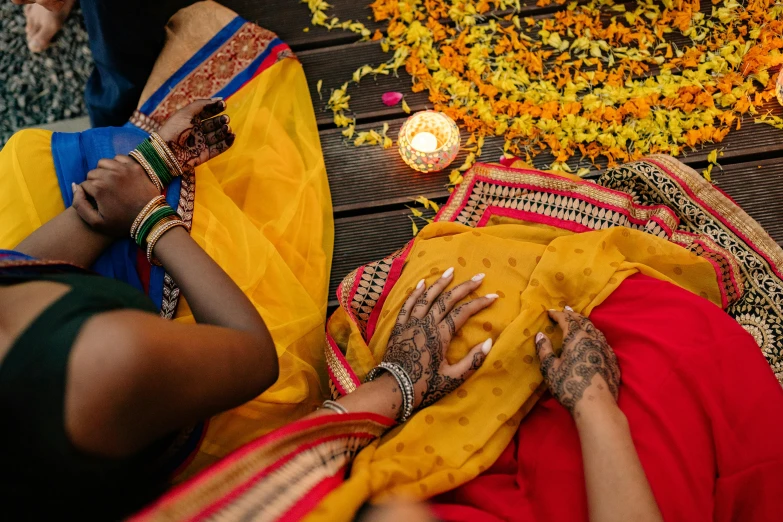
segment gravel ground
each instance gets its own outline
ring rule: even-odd
[[[25,21],[22,8],[6,0],[0,0],[0,144],[4,144],[15,131],[21,128],[87,115],[82,92],[92,68],[92,63],[87,34],[79,8],[74,9],[61,32],[56,36],[52,45],[44,53],[32,54],[26,46]]]

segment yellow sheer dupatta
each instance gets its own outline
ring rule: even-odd
[[[167,26],[168,38],[131,122],[149,129],[195,98],[225,96],[231,126],[237,137],[230,151],[197,168],[192,182],[183,184],[179,210],[192,216],[192,237],[226,271],[252,301],[272,333],[279,356],[280,377],[276,385],[256,399],[210,419],[197,453],[178,478],[182,479],[220,459],[234,449],[312,411],[323,399],[327,387],[323,362],[323,333],[333,242],[333,225],[330,194],[315,119],[302,68],[289,49],[272,33],[236,17],[233,12],[213,2],[200,2],[176,14]],[[179,321],[193,321],[187,302],[181,298],[174,318]]]

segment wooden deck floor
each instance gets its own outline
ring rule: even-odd
[[[338,283],[349,271],[362,264],[381,258],[411,239],[411,227],[404,204],[420,194],[440,202],[447,198],[447,172],[432,174],[417,174],[404,164],[395,148],[384,150],[377,146],[359,148],[344,144],[340,131],[333,125],[331,111],[326,109],[327,94],[349,79],[354,71],[364,64],[377,65],[388,59],[377,42],[357,42],[356,35],[338,30],[330,32],[320,27],[311,27],[307,33],[302,30],[309,25],[310,15],[306,5],[296,0],[219,0],[243,17],[275,32],[292,47],[303,64],[317,118],[334,207],[336,240],[330,290],[332,297]],[[706,167],[706,155],[715,148],[722,148],[724,153],[720,160],[724,171],[713,171],[713,180],[752,216],[759,221],[779,244],[783,244],[783,132],[768,125],[754,125],[747,117],[741,130],[731,132],[723,142],[691,153],[680,159],[698,170]],[[378,128],[388,121],[393,138],[406,116],[399,106],[387,107],[381,103],[381,94],[388,91],[402,91],[413,111],[428,107],[426,93],[410,94],[411,78],[401,69],[398,77],[381,76],[374,82],[368,77],[359,85],[350,85],[351,105],[357,120],[357,130]],[[329,0],[334,6],[330,13],[342,20],[360,20],[373,30],[379,26],[370,19],[369,0]],[[548,16],[565,6],[536,7],[535,0],[522,0],[525,16]],[[489,139],[485,143],[483,161],[493,161],[500,155],[503,139]],[[543,167],[553,161],[549,155],[540,155],[534,162],[537,167]],[[775,102],[767,107],[774,114],[783,116],[783,108]],[[322,100],[315,89],[318,80],[323,80]],[[711,2],[702,1],[704,8],[709,9]],[[454,163],[461,164],[463,152]]]

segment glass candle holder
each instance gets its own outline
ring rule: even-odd
[[[782,67],[777,78],[775,93],[776,92],[777,99],[782,106],[783,104],[783,67]]]
[[[453,161],[459,151],[460,139],[459,130],[455,122],[448,115],[431,110],[418,112],[407,119],[401,128],[398,137],[399,151],[402,158],[411,168],[423,173],[434,172],[444,169]]]

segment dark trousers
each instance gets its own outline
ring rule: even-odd
[[[165,41],[165,26],[169,18],[181,8],[191,4],[194,0],[80,0],[87,29],[95,67],[86,87],[85,98],[92,127],[120,126],[126,123],[136,108],[142,91]]]

